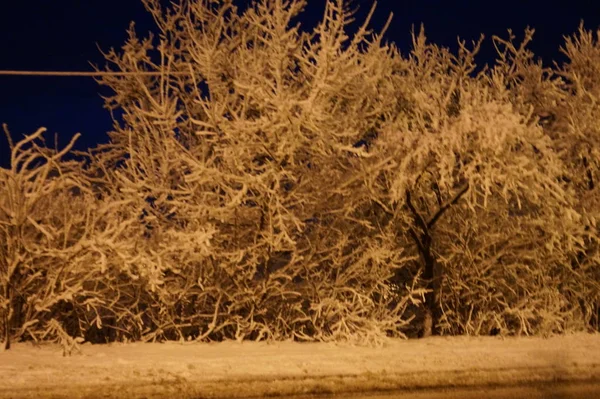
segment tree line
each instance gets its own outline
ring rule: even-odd
[[[109,142],[82,153],[71,150],[76,138],[62,150],[45,144],[44,128],[15,142],[5,126],[11,149],[10,168],[0,169],[0,327],[7,349],[12,340],[58,340],[69,347],[79,342],[248,339],[380,342],[387,337],[411,337],[432,335],[547,334],[600,329],[599,173],[600,169],[600,49],[598,33],[581,28],[561,47],[568,61],[547,69],[528,48],[534,30],[527,29],[520,43],[510,31],[507,38],[492,37],[498,55],[494,64],[477,69],[476,56],[482,42],[460,42],[456,53],[428,42],[423,29],[412,33],[412,49],[405,55],[381,33],[368,28],[372,11],[355,33],[349,33],[352,14],[343,0],[328,0],[322,21],[310,32],[296,23],[306,0],[261,0],[241,10],[231,1],[186,0],[163,10],[157,0],[143,1],[158,26],[154,35],[138,37],[132,24],[124,48],[105,52],[106,70],[133,73],[97,78],[114,93],[104,104],[116,116]]]

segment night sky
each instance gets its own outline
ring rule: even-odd
[[[114,47],[118,48],[124,43],[129,22],[135,19],[138,33],[144,33],[153,28],[153,22],[139,0],[0,0],[0,70],[48,70],[91,71],[90,63],[104,65],[103,58],[97,46],[105,50]],[[487,38],[479,63],[490,62],[494,55],[490,39],[494,33],[506,37],[506,28],[510,28],[520,37],[525,27],[529,25],[537,29],[532,49],[547,62],[561,58],[558,49],[562,43],[562,35],[574,33],[583,18],[587,29],[597,29],[600,25],[600,0],[544,1],[505,1],[491,2],[483,0],[379,0],[373,24],[375,28],[381,28],[390,12],[395,14],[387,39],[396,43],[404,54],[409,50],[411,26],[424,23],[428,37],[432,42],[454,48],[457,36],[469,40],[477,39],[482,32]],[[58,132],[60,144],[65,144],[75,132],[83,133],[77,148],[82,149],[107,140],[106,132],[110,130],[112,123],[108,112],[104,110],[100,93],[108,94],[107,89],[101,89],[92,78],[72,77],[28,77],[0,76],[0,123],[7,123],[15,139],[32,132],[42,125],[48,128],[48,139]],[[321,17],[324,5],[323,0],[310,0],[303,22],[308,26]],[[7,143],[3,131],[0,137],[0,166],[8,166]],[[360,4],[359,20],[367,13],[372,2],[355,0],[354,4]]]

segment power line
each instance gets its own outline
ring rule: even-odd
[[[114,76],[133,76],[137,75],[146,76],[180,75],[189,75],[192,73],[183,71],[163,72],[144,71],[132,72],[123,72],[101,71],[30,71],[8,70],[0,70],[0,76],[41,76],[64,77],[91,77]]]

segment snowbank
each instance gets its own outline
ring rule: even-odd
[[[486,384],[509,384],[558,380],[573,381],[600,380],[600,334],[576,334],[547,338],[435,337],[419,340],[387,342],[383,347],[370,348],[336,344],[282,342],[272,344],[248,342],[241,343],[231,342],[208,344],[184,343],[147,343],[96,345],[82,345],[82,352],[63,358],[61,346],[17,344],[9,351],[0,353],[0,398],[100,397],[111,398],[205,397],[210,398],[288,395],[307,393],[334,393],[370,390],[415,389],[442,386],[468,386]]]

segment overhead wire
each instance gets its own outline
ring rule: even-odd
[[[181,71],[161,72],[155,71],[122,72],[106,71],[44,71],[22,70],[0,70],[0,76],[35,76],[58,77],[91,77],[114,76],[136,76],[134,75],[151,76],[178,75],[190,75],[190,72]]]

